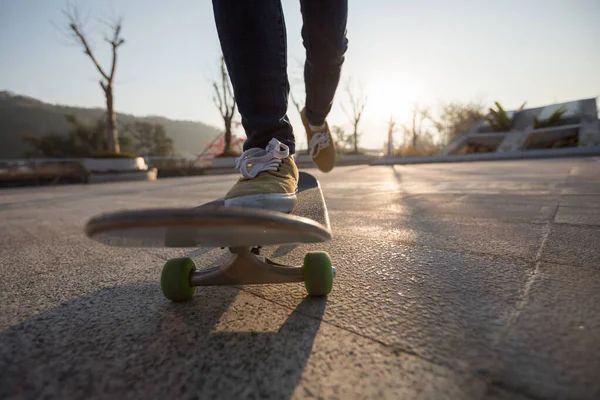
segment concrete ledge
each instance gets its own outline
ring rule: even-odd
[[[92,173],[101,173],[115,171],[113,172],[130,171],[148,171],[148,166],[143,157],[138,157],[136,158],[87,158],[83,159],[82,164],[83,168]]]
[[[146,171],[123,172],[119,173],[107,173],[103,174],[93,173],[89,175],[88,183],[102,183],[106,182],[129,181],[134,181],[157,180],[157,168],[153,168]]]
[[[423,157],[393,158],[384,158],[371,162],[370,165],[381,165],[439,163],[467,162],[484,161],[531,159],[557,158],[566,157],[577,157],[600,156],[600,146],[594,146],[590,147],[568,148],[562,149],[544,150],[535,150],[511,152],[477,154],[461,155],[451,155]]]
[[[338,155],[336,159],[336,166],[351,165],[355,165],[368,164],[378,159],[380,157],[374,155],[366,154],[344,154],[342,155]],[[295,157],[296,164],[303,167],[314,166],[311,156],[303,153],[304,154],[297,154]]]

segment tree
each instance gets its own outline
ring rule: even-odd
[[[224,146],[223,153],[228,155],[232,150],[232,123],[236,107],[236,100],[232,88],[224,59],[224,55],[221,58],[220,81],[221,82],[213,81],[213,86],[215,93],[213,100],[220,112],[224,122],[225,133],[224,134]]]
[[[399,129],[396,127],[396,123],[393,119],[393,118],[392,114],[388,122],[388,139],[387,143],[388,151],[388,157],[392,157],[394,153],[393,136],[393,132],[394,133]]]
[[[122,20],[118,19],[109,25],[112,31],[112,38],[105,37],[105,41],[111,45],[112,49],[112,61],[110,71],[106,72],[102,67],[96,58],[88,42],[78,10],[74,7],[69,7],[64,13],[68,19],[68,26],[73,38],[84,48],[84,52],[91,60],[101,76],[100,85],[104,93],[106,102],[107,116],[106,135],[107,133],[109,151],[115,153],[120,153],[120,146],[118,134],[116,127],[116,115],[114,109],[114,91],[113,87],[117,61],[117,49],[125,42],[121,36]]]
[[[405,138],[405,143],[410,141],[412,148],[415,149],[417,148],[417,143],[419,140],[423,141],[428,140],[430,134],[424,126],[424,122],[429,119],[429,110],[425,107],[420,109],[416,104],[412,111],[412,119],[410,125],[403,125],[402,128]]]
[[[332,137],[335,142],[335,147],[339,154],[343,154],[346,149],[348,145],[353,145],[353,136],[346,133],[343,127],[336,125],[331,127],[331,131]]]
[[[143,121],[135,121],[134,123],[127,126],[126,129],[130,133],[137,154],[148,156],[167,156],[172,154],[173,150],[173,141],[167,134],[163,125],[156,123],[151,123]]]
[[[351,124],[353,127],[353,135],[354,153],[358,154],[358,139],[359,135],[358,128],[360,121],[368,99],[364,94],[361,86],[357,91],[352,84],[351,79],[348,79],[345,89],[346,93],[347,93],[350,105],[350,110],[348,110],[342,105],[344,111],[350,120]]]
[[[443,106],[442,111],[438,119],[430,118],[442,141],[446,143],[450,142],[455,138],[468,132],[475,123],[485,116],[483,114],[485,107],[483,104],[476,102],[467,103],[463,104],[454,102]]]
[[[296,67],[294,68],[290,68],[289,77],[290,85],[289,94],[291,101],[299,116],[302,119],[301,113],[305,106],[303,101],[294,96],[294,92],[296,87],[300,90],[305,89],[304,70],[304,63],[300,59],[294,58]],[[303,153],[309,154],[308,143],[305,135],[296,135],[296,153]],[[300,149],[304,147],[304,151]]]
[[[304,106],[298,101],[295,98],[291,89],[290,92],[290,97],[294,106],[297,111],[300,116],[301,114],[301,112]]]
[[[103,117],[93,124],[86,124],[77,119],[74,115],[66,115],[69,126],[67,135],[58,134],[53,132],[41,137],[36,137],[24,134],[23,139],[31,148],[27,155],[29,157],[67,158],[78,158],[93,157],[105,155],[115,155],[109,150],[108,139],[105,134],[106,130],[106,121]],[[164,126],[158,123],[154,124],[143,121],[137,121],[126,126],[123,131],[131,136],[125,134],[120,136],[122,155],[129,156],[143,155],[148,156],[167,156],[173,153],[172,139],[168,137]]]
[[[97,156],[109,152],[108,141],[106,134],[106,120],[100,118],[94,125],[85,124],[80,121],[73,115],[66,115],[69,125],[69,130],[66,136],[59,134],[53,132],[41,137],[36,137],[28,135],[23,135],[23,140],[28,143],[31,149],[27,154],[27,157],[70,158],[81,158]],[[129,152],[133,150],[132,140],[124,135],[121,139],[121,146],[124,151]]]

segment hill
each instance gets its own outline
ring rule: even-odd
[[[20,134],[26,133],[35,136],[41,136],[51,133],[67,133],[68,125],[65,115],[73,114],[80,120],[87,123],[93,123],[103,116],[104,110],[100,108],[84,108],[49,104],[30,97],[17,95],[4,91],[0,91],[0,158],[23,158],[28,147],[20,138]],[[137,117],[129,114],[117,113],[117,125],[121,126],[137,120],[163,124],[168,136],[172,138],[175,154],[186,155],[198,153],[219,134],[219,129],[200,122],[188,121],[177,121],[157,116]]]

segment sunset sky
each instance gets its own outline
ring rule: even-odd
[[[348,28],[349,47],[342,77],[362,82],[368,101],[363,124],[361,145],[371,148],[382,148],[386,135],[386,121],[392,113],[399,122],[407,122],[413,103],[431,106],[434,110],[443,102],[480,100],[488,104],[498,100],[507,108],[516,107],[526,100],[531,107],[600,95],[600,0],[511,0],[507,1],[387,0],[350,0]],[[210,79],[216,76],[220,52],[210,0],[125,0],[79,0],[90,15],[89,33],[103,66],[109,61],[109,46],[101,40],[105,29],[94,17],[110,19],[111,15],[123,15],[123,33],[126,43],[120,48],[115,90],[116,110],[140,116],[159,115],[174,119],[196,120],[221,127],[220,115],[212,102]],[[90,107],[104,106],[98,73],[79,47],[71,45],[53,24],[65,26],[66,21],[61,12],[67,2],[61,0],[0,0],[0,89],[34,97],[50,103]],[[289,73],[297,96],[303,95],[303,86],[293,83],[300,75],[304,54],[300,35],[301,23],[300,7],[298,0],[283,0],[288,32]],[[329,124],[348,125],[341,106],[347,97],[340,87]],[[305,140],[300,121],[294,109],[290,108],[290,115],[301,145]]]

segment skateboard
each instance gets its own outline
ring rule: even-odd
[[[225,207],[223,197],[193,208],[158,208],[120,211],[93,216],[84,226],[87,237],[109,246],[128,247],[163,247],[170,248],[193,247],[211,247],[228,248],[233,256],[229,262],[215,267],[198,269],[193,260],[187,257],[171,259],[164,264],[161,275],[161,291],[167,299],[177,302],[193,299],[196,286],[264,284],[303,282],[308,294],[312,296],[325,296],[330,293],[336,271],[327,252],[311,251],[305,255],[302,266],[290,266],[277,263],[260,254],[260,249],[265,246],[326,242],[332,239],[328,213],[319,182],[314,176],[300,171],[296,205],[290,214],[261,209]]]

